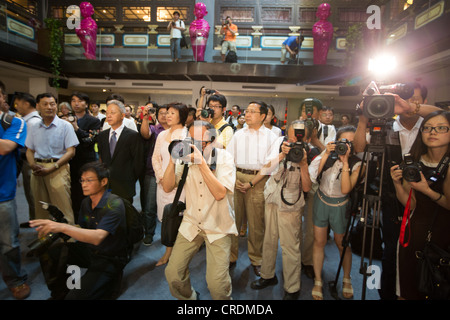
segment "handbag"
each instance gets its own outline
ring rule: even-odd
[[[183,218],[183,216],[179,214],[186,209],[185,203],[179,200],[188,172],[188,164],[185,164],[184,167],[182,177],[177,188],[177,191],[174,198],[173,203],[168,204],[164,207],[162,220],[161,231],[161,243],[168,247],[173,247],[177,236],[179,227]]]
[[[418,284],[418,291],[426,295],[426,299],[433,300],[450,300],[450,248],[443,249],[431,242],[432,230],[437,214],[437,210],[433,216],[433,221],[427,235],[425,246],[422,251],[416,251],[416,257],[419,261],[417,270]]]
[[[187,49],[189,47],[186,40],[185,36],[182,32],[182,36],[180,42],[180,46],[181,48],[185,48]]]

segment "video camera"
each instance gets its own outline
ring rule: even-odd
[[[61,238],[66,241],[71,237],[67,235],[62,233],[49,233],[42,237],[35,240],[28,245],[29,251],[26,256],[31,257],[35,256],[36,257],[41,255],[48,250],[49,247],[57,240]],[[57,222],[64,223],[68,223],[62,212],[55,206],[46,202],[40,201],[42,208],[50,213],[53,218],[52,220]]]

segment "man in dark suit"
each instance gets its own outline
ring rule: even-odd
[[[123,103],[117,100],[112,100],[107,103],[106,121],[112,127],[101,132],[98,137],[98,148],[100,161],[104,163],[110,170],[110,186],[112,193],[120,196],[128,200],[133,204],[133,198],[136,193],[135,188],[136,182],[138,178],[142,173],[145,164],[143,160],[143,146],[139,133],[124,126],[123,121],[125,114],[125,107]]]
[[[100,120],[94,117],[87,112],[87,108],[89,107],[90,100],[87,94],[79,92],[74,92],[71,97],[71,106],[75,114],[74,118],[69,116],[68,120],[73,126],[78,139],[80,143],[76,148],[75,156],[70,160],[71,184],[71,192],[72,206],[76,222],[80,209],[81,202],[84,198],[80,182],[79,182],[81,175],[80,170],[83,165],[90,162],[96,161],[96,155],[94,147],[95,143],[95,137],[100,130],[101,123]]]

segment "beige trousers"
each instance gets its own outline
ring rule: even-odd
[[[282,264],[284,284],[284,290],[289,293],[293,293],[300,290],[301,272],[301,253],[300,249],[301,245],[301,215],[299,211],[293,212],[279,212],[277,204],[265,204],[265,230],[261,270],[261,278],[268,279],[275,277],[275,271],[278,247],[278,239],[282,250]]]
[[[175,243],[167,266],[165,270],[165,275],[172,295],[176,298],[182,300],[196,300],[197,296],[195,291],[191,284],[190,279],[189,265],[192,259],[198,251],[204,241],[206,245],[206,280],[211,296],[213,300],[227,300],[231,299],[232,286],[229,271],[231,236],[229,235],[214,241],[213,243],[209,243],[205,234],[202,230],[191,243],[179,232]]]
[[[314,198],[316,192],[319,184],[313,184],[313,187],[308,193],[305,206],[302,208],[301,213],[303,217],[302,232],[301,236],[302,240],[301,242],[302,260],[302,264],[313,266],[312,253],[313,251],[314,233],[313,216]]]
[[[262,249],[264,237],[265,224],[264,221],[264,205],[265,201],[264,194],[264,186],[269,176],[265,177],[252,188],[248,190],[245,194],[235,189],[234,194],[234,206],[236,224],[238,232],[241,228],[244,213],[246,215],[248,228],[248,254],[251,264],[255,266],[260,266],[262,259]],[[238,257],[238,236],[233,235],[232,238],[231,254],[230,261],[235,262]],[[245,174],[238,171],[236,173],[236,179],[244,183],[251,182],[256,175]]]
[[[35,205],[35,219],[52,219],[48,211],[43,209],[41,204],[39,201],[47,202],[59,208],[63,213],[69,224],[74,225],[74,216],[71,199],[71,181],[69,164],[65,164],[55,171],[45,176],[36,176],[32,174],[30,183]],[[38,163],[45,167],[53,167],[55,163]]]

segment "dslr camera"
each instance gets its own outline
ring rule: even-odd
[[[345,155],[349,149],[349,147],[352,153],[353,149],[353,145],[352,142],[347,140],[348,139],[342,139],[342,140],[335,142],[335,150],[330,155],[331,159],[335,160],[339,158],[337,157],[340,155]]]
[[[319,123],[317,120],[312,117],[314,105],[315,100],[318,101],[317,99],[309,98],[308,98],[303,101],[306,115],[305,126],[309,128],[309,132],[312,132],[313,129],[318,129],[319,127]]]
[[[48,234],[31,242],[27,247],[31,250],[27,253],[27,257],[39,256],[46,252],[51,245],[57,240],[61,238],[66,241],[71,237],[67,235],[62,233],[48,233]],[[48,211],[52,216],[54,221],[61,223],[68,223],[62,212],[55,206],[46,202],[40,201],[42,208]]]
[[[191,146],[194,142],[192,138],[189,137],[182,140],[178,139],[177,140],[173,140],[169,145],[168,150],[173,159],[178,160],[182,159],[193,152],[195,150]]]
[[[288,145],[291,148],[286,158],[287,161],[290,161],[295,163],[299,163],[303,158],[304,154],[304,150],[307,150],[307,147],[303,141],[303,139],[305,136],[305,123],[306,122],[298,120],[300,121],[294,121],[292,124],[293,130],[294,128],[294,133],[297,139],[297,142],[293,142]],[[283,141],[287,141],[287,137],[285,137]]]
[[[420,171],[421,173],[422,169],[419,163],[415,163],[410,153],[404,155],[404,159],[403,162],[399,165],[399,169],[401,169],[403,178],[404,179],[409,182],[419,182],[421,179]]]
[[[205,89],[205,93],[209,95],[211,94],[215,94],[216,92],[216,90],[212,89]]]
[[[214,110],[210,108],[206,108],[201,110],[200,116],[204,118],[212,118],[214,115]]]
[[[100,132],[100,130],[90,130],[90,136],[88,137],[82,138],[82,141],[86,143],[95,143],[98,135]]]

